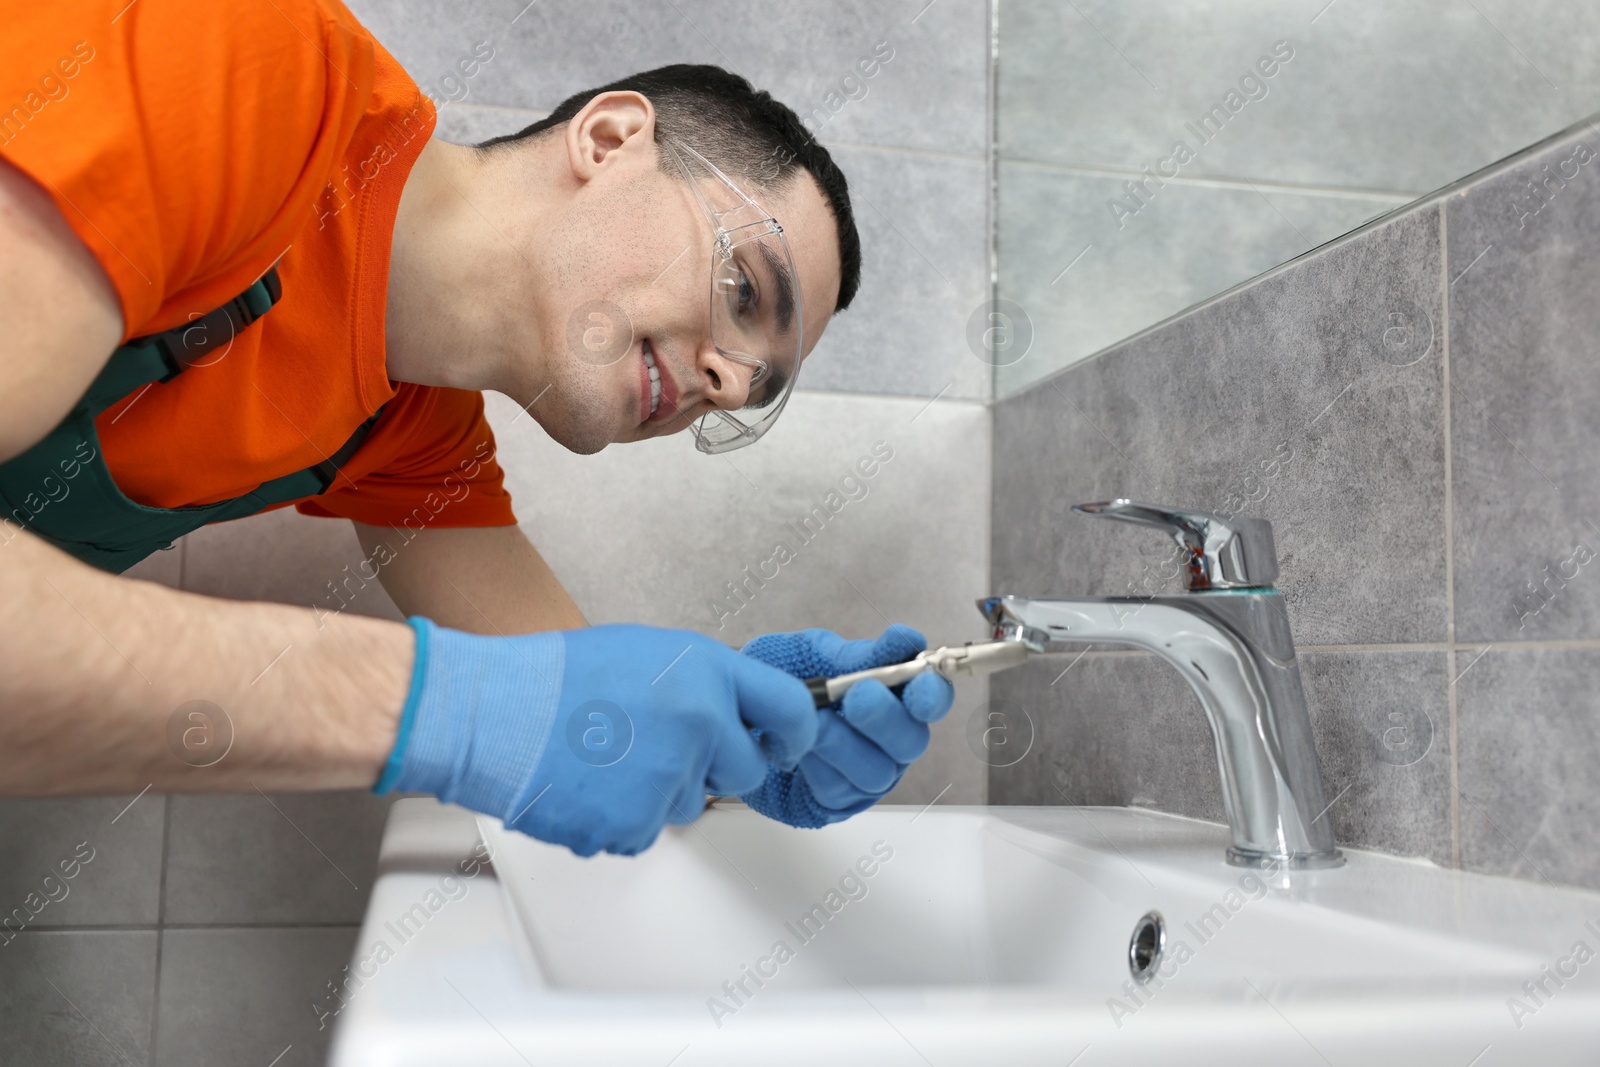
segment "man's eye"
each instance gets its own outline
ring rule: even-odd
[[[741,314],[747,314],[752,313],[758,301],[758,295],[744,270],[740,268],[738,272],[738,309]]]

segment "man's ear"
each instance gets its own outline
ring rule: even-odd
[[[565,133],[565,143],[574,176],[583,181],[592,180],[611,159],[620,158],[617,154],[648,150],[653,153],[655,112],[649,99],[635,91],[612,91],[596,95],[568,122]]]

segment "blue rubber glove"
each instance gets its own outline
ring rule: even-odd
[[[818,712],[817,743],[794,770],[774,765],[758,789],[739,795],[746,804],[770,818],[801,828],[816,828],[842,820],[872,806],[894,788],[909,765],[928,748],[929,724],[942,718],[953,704],[954,691],[949,681],[929,669],[902,686],[899,696],[874,679],[853,684],[840,701]],[[836,675],[907,660],[927,647],[925,637],[909,627],[895,623],[875,640],[849,641],[824,629],[757,636],[741,652],[799,678]]]
[[[415,791],[501,818],[506,826],[588,857],[601,850],[631,856],[651,846],[666,822],[687,823],[703,810],[706,794],[736,794],[757,787],[773,764],[792,767],[816,740],[817,720],[813,700],[803,683],[699,633],[634,625],[609,625],[577,630],[499,637],[468,634],[412,617],[417,642],[412,681],[392,753],[373,792]]]

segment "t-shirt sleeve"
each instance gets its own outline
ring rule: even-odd
[[[372,41],[340,5],[311,0],[228,1],[174,0],[129,4],[124,0],[52,0],[47,3],[7,4],[0,39],[0,154],[44,189],[111,278],[124,314],[125,338],[178,325],[229,300],[280,258],[303,223],[374,92],[375,56]]]
[[[369,525],[412,529],[511,525],[517,522],[497,459],[494,436],[486,418],[482,393],[468,390],[402,385],[350,466],[356,472],[351,479],[340,478],[329,491],[294,505],[305,515],[348,518]]]

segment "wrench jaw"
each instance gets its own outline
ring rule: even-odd
[[[953,683],[957,678],[985,675],[1020,665],[1033,650],[1030,645],[1018,639],[1008,638],[921,651],[909,660],[829,678],[822,677],[806,679],[818,708],[838,700],[856,682],[871,678],[882,682],[891,688],[905,683],[925,670],[931,669]]]
[[[1031,650],[1028,644],[1015,639],[1002,639],[985,642],[970,643],[960,646],[947,646],[920,654],[919,658],[925,657],[931,667],[947,679],[953,681],[958,677],[987,675],[1019,665],[1027,658]]]

